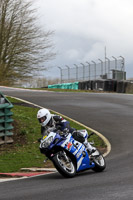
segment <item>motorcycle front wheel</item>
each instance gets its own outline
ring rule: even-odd
[[[65,177],[70,178],[74,177],[76,173],[76,169],[75,165],[73,161],[68,154],[64,151],[60,151],[54,156],[53,161],[54,165],[56,169],[57,169],[59,173]]]
[[[106,163],[104,158],[102,154],[97,150],[96,151],[94,154],[95,155],[91,157],[91,160],[95,163],[95,167],[93,168],[91,169],[96,172],[100,172],[104,170],[106,167]]]

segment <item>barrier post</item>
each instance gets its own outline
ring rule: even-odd
[[[7,98],[0,92],[0,145],[6,143],[13,143],[12,135],[13,135],[12,129],[13,129],[12,123],[13,121],[12,117],[13,113],[12,114],[11,110],[13,107],[13,106]]]

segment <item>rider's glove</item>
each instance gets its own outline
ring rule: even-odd
[[[41,140],[41,139],[40,137],[38,140],[39,144]]]

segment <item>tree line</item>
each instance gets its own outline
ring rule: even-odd
[[[46,70],[46,65],[48,61],[54,58],[55,54],[53,50],[54,45],[52,41],[53,31],[44,31],[38,24],[38,18],[36,13],[36,9],[33,9],[33,2],[25,0],[0,0],[0,85],[12,85],[21,79],[25,80],[39,73],[38,72]]]

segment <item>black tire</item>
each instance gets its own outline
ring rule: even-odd
[[[95,155],[91,157],[91,160],[95,163],[95,167],[91,169],[94,171],[97,172],[102,172],[106,167],[106,163],[104,158],[102,154],[97,150],[95,151],[97,152],[93,154]],[[97,155],[95,156],[96,153]]]
[[[76,173],[76,169],[75,165],[73,161],[68,154],[64,151],[60,151],[54,156],[53,161],[54,165],[56,169],[57,169],[59,173],[65,177],[70,178],[74,177]]]

